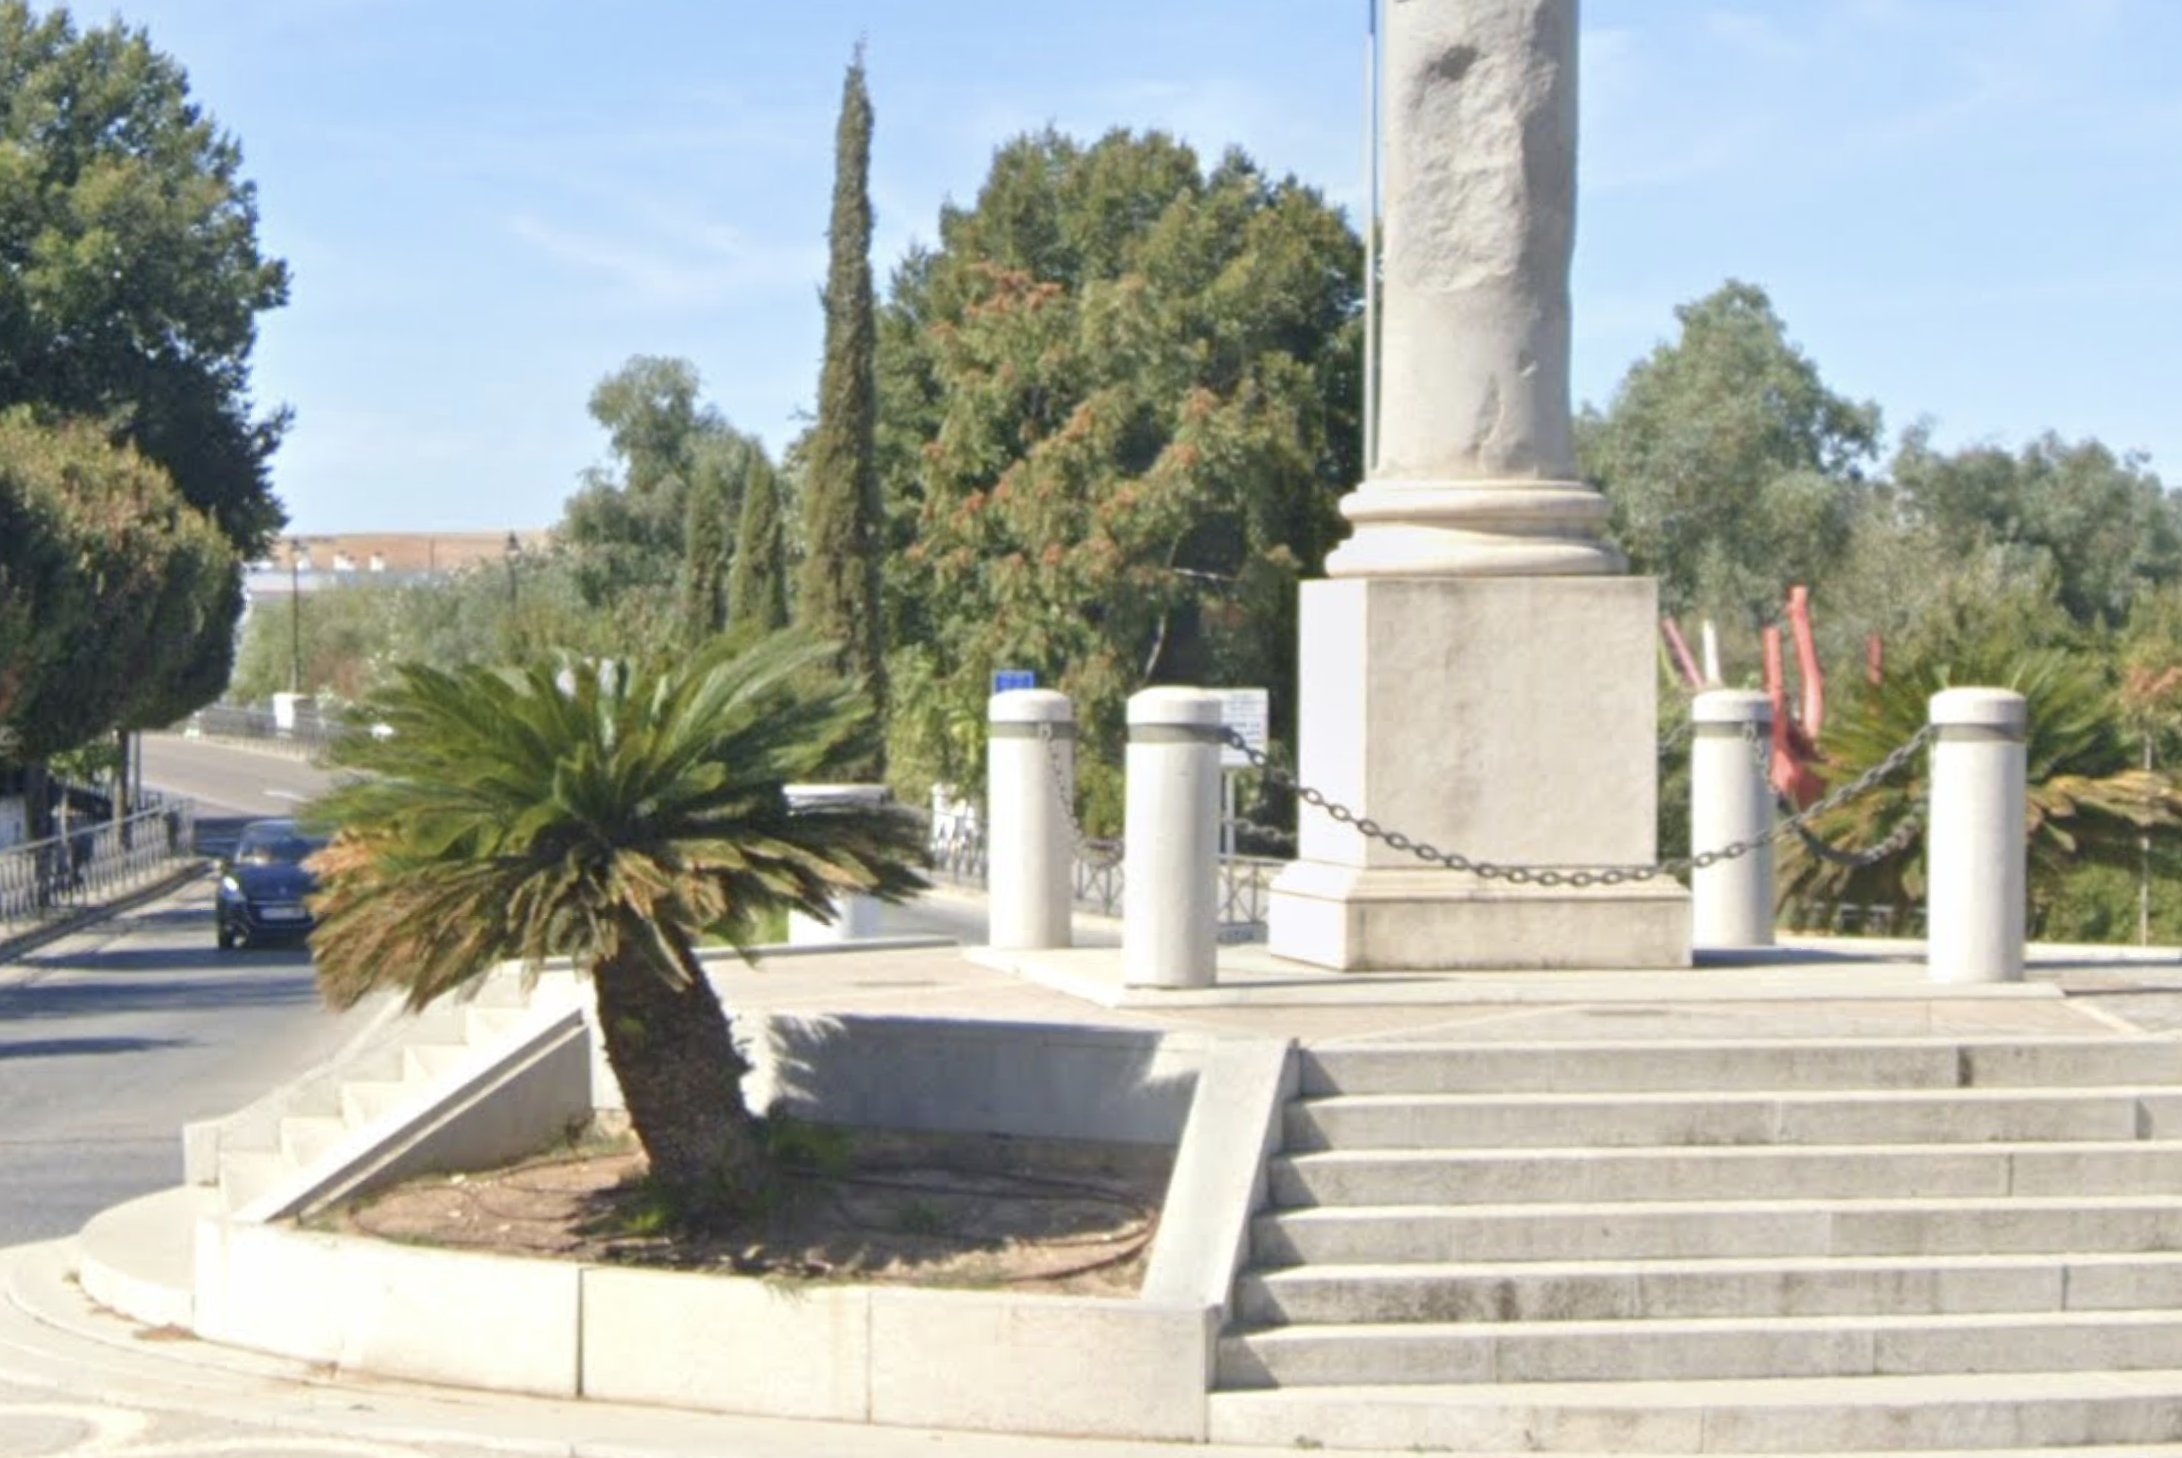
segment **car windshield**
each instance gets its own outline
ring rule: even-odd
[[[246,839],[238,849],[237,860],[244,864],[257,865],[298,864],[324,846],[324,839],[297,835]]]

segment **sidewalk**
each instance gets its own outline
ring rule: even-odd
[[[1215,987],[1176,993],[1123,987],[1117,926],[1086,921],[1077,951],[1008,954],[955,945],[809,951],[723,972],[719,986],[735,1015],[862,1013],[1087,1027],[1185,1029],[1316,1042],[1451,1040],[1521,1043],[1807,1037],[2033,1036],[2098,1038],[2182,1028],[2182,960],[2173,949],[2037,948],[2025,983],[1946,988],[1927,983],[1916,943],[1807,941],[1757,954],[1738,967],[1710,961],[1688,972],[1342,975],[1280,963],[1258,946],[1224,949]],[[71,1277],[75,1240],[0,1250],[0,1453],[70,1451],[12,1436],[10,1424],[55,1423],[56,1404],[119,1417],[165,1412],[242,1428],[213,1438],[157,1445],[160,1454],[283,1452],[462,1455],[489,1452],[599,1455],[603,1458],[927,1454],[1174,1458],[1175,1444],[1038,1438],[735,1417],[585,1401],[550,1400],[362,1378],[203,1343],[175,1330],[150,1330],[93,1306]],[[900,912],[890,931],[975,937],[983,930],[980,898],[946,890]],[[10,1401],[9,1385],[59,1394],[44,1406]],[[1269,1454],[1292,1449],[1205,1448],[1207,1454]]]
[[[130,882],[102,900],[66,907],[46,919],[14,922],[0,921],[0,974],[12,962],[63,937],[91,928],[119,913],[144,905],[206,876],[206,863],[197,857],[183,857]]]

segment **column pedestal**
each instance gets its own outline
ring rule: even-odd
[[[1299,718],[1300,780],[1388,829],[1480,862],[1527,867],[1647,867],[1656,861],[1656,592],[1651,580],[1620,577],[1355,577],[1302,584]],[[1690,965],[1691,928],[1688,892],[1669,877],[1582,888],[1513,883],[1434,867],[1307,806],[1299,811],[1299,858],[1276,879],[1270,901],[1270,950],[1283,957],[1337,970],[1672,968]]]

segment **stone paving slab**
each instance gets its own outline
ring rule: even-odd
[[[715,963],[714,980],[733,1011],[876,1014],[1203,1030],[1307,1040],[1354,1039],[1533,1041],[1820,1037],[2104,1037],[2146,1026],[2182,1028],[2182,968],[2171,949],[2063,949],[2021,983],[1945,986],[1927,982],[1921,960],[1883,943],[1872,957],[1838,943],[1769,949],[1762,965],[1669,972],[1557,973],[1337,974],[1281,962],[1257,945],[1222,948],[1214,987],[1183,990],[1125,988],[1119,949],[1111,946],[1028,953],[964,946],[864,952],[846,949],[741,963]],[[2146,979],[2172,979],[2173,993],[2148,996]]]

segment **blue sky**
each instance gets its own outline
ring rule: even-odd
[[[1238,143],[1270,171],[1296,174],[1354,213],[1362,205],[1364,0],[438,0],[122,0],[72,8],[82,24],[117,12],[185,66],[197,97],[243,145],[267,249],[293,266],[293,303],[263,321],[256,393],[298,414],[274,475],[298,531],[458,530],[548,526],[606,443],[584,409],[591,386],[634,354],[683,355],[701,369],[707,399],[777,449],[798,431],[815,391],[832,131],[844,65],[862,35],[877,118],[873,171],[879,281],[914,238],[931,239],[943,199],[972,200],[997,143],[1048,122],[1087,138],[1116,125],[1178,131],[1208,155]],[[1890,432],[1929,415],[1941,444],[2016,443],[2048,429],[2147,452],[2170,485],[2182,479],[2182,3],[2144,0],[1585,0],[1574,396],[1603,406],[1628,366],[1674,332],[1673,309],[1735,276],[1761,285],[1834,390],[1882,405]]]

